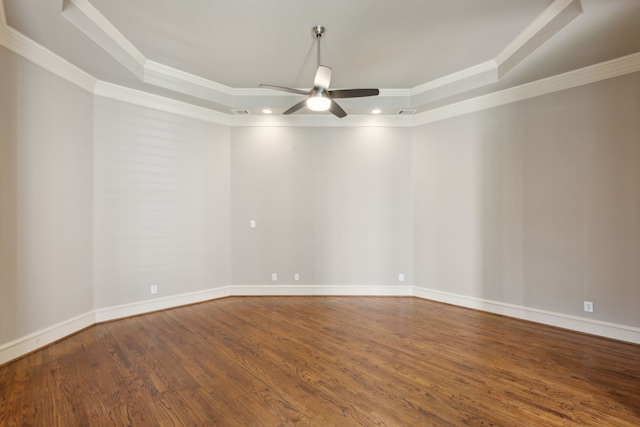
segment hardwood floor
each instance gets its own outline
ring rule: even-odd
[[[342,297],[246,297],[228,298],[94,326],[60,342],[0,368],[0,426],[107,426],[449,426],[472,425],[520,426],[640,426],[640,346],[613,341],[414,298]]]

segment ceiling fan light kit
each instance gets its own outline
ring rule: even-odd
[[[294,105],[283,113],[285,115],[291,114],[299,110],[305,106],[312,111],[329,111],[337,117],[342,118],[348,114],[334,101],[334,98],[349,98],[375,96],[379,95],[379,89],[353,89],[329,90],[331,78],[331,68],[326,66],[321,65],[320,56],[320,40],[326,30],[323,26],[314,26],[311,33],[315,37],[317,46],[317,70],[315,75],[313,88],[307,91],[287,87],[264,84],[260,84],[261,87],[302,95],[307,95],[306,99]]]
[[[309,109],[313,111],[327,111],[330,107],[332,101],[321,91],[317,91],[309,96],[306,101],[306,104]]]

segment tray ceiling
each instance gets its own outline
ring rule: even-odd
[[[0,0],[6,14],[6,27],[32,41],[102,82],[157,95],[228,114],[238,108],[253,112],[266,105],[279,112],[298,98],[256,88],[261,83],[303,88],[311,86],[317,63],[312,27],[321,24],[328,29],[322,41],[322,63],[333,68],[332,88],[380,87],[380,98],[345,101],[343,106],[352,114],[367,114],[374,105],[383,109],[384,114],[396,114],[399,109],[416,109],[419,113],[464,99],[506,89],[640,52],[640,2],[634,0],[402,0],[391,2],[363,0],[314,2],[303,0],[283,0],[276,2],[241,0],[230,2],[206,0],[165,1],[149,0]]]

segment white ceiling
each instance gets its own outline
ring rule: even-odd
[[[322,61],[334,69],[334,87],[354,86],[396,88],[409,88],[491,59],[513,39],[550,4],[552,0],[397,0],[393,1],[345,0],[280,0],[276,1],[246,0],[227,1],[193,0],[182,1],[128,0],[124,2],[109,0],[91,0],[92,4],[150,59],[232,87],[249,88],[264,82],[299,87],[309,86],[317,64],[311,27],[322,24],[328,30],[322,41]]]
[[[380,106],[386,114],[395,114],[400,109],[414,108],[420,111],[537,80],[640,52],[640,0],[625,0],[376,0],[279,0],[275,3],[262,0],[125,0],[3,0],[8,26],[100,80],[187,102],[228,114],[232,108],[243,108],[257,114],[263,105],[280,112],[301,99],[297,96],[256,89],[260,82],[307,89],[312,83],[316,67],[315,41],[310,30],[316,24],[328,28],[321,42],[322,63],[333,68],[332,88],[378,87],[382,97],[340,101],[349,114],[367,114],[373,106]]]

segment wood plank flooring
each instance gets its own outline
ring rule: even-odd
[[[0,368],[0,426],[450,426],[473,425],[512,426],[640,426],[640,346],[603,339],[415,298],[349,297],[244,297],[223,299],[98,325]]]

